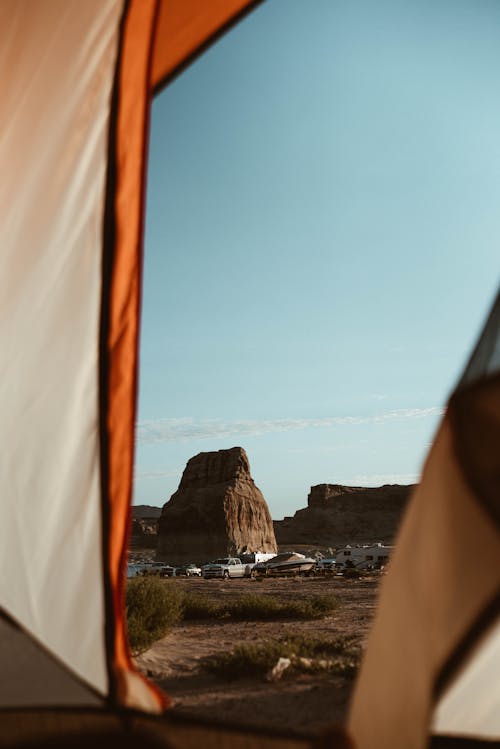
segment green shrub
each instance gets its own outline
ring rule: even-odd
[[[183,607],[183,620],[222,619],[226,614],[225,607],[208,596],[194,592],[187,592],[184,594]]]
[[[336,597],[332,594],[325,594],[323,595],[315,595],[309,599],[309,603],[315,618],[319,618],[328,615],[337,608],[338,603]]]
[[[326,658],[332,656],[346,656],[356,658],[359,653],[359,648],[354,637],[341,636],[334,638],[327,636],[313,635],[308,633],[304,634],[289,633],[285,633],[280,640],[286,647],[289,652],[293,652],[300,656]]]
[[[349,568],[344,571],[344,578],[349,579],[359,579],[361,575],[360,571],[357,569],[351,568]]]
[[[205,595],[188,592],[184,596],[183,611],[184,620],[217,619],[226,619],[240,621],[256,621],[298,619],[304,620],[321,618],[332,612],[337,607],[337,599],[332,595],[317,595],[310,598],[292,599],[288,601],[280,601],[270,595],[248,594],[224,601],[216,601]]]
[[[254,594],[246,594],[227,602],[226,607],[227,614],[230,619],[241,621],[264,620],[277,619],[282,618],[281,613],[282,605],[275,599],[269,596]]]
[[[146,649],[155,641],[159,639],[173,626],[178,623],[182,616],[183,596],[180,590],[166,582],[154,577],[138,577],[128,581],[126,591],[126,613],[129,644],[134,655]]]
[[[293,599],[286,601],[280,601],[270,596],[252,594],[248,594],[228,602],[226,606],[228,617],[235,620],[252,621],[294,619],[314,619],[323,617],[335,609],[337,605],[337,601],[333,595],[325,596],[315,596],[308,598]]]
[[[251,644],[238,644],[233,650],[209,657],[202,663],[205,669],[217,676],[229,679],[242,678],[246,676],[261,676],[269,672],[276,664],[280,657],[286,657],[292,661],[287,673],[325,671],[348,677],[353,676],[357,670],[360,658],[360,648],[352,638],[337,637],[333,639],[306,634],[300,635],[285,633],[282,638],[275,640],[267,640]]]
[[[260,643],[236,645],[232,651],[218,654],[207,658],[202,664],[207,671],[223,678],[232,679],[265,674],[273,667],[279,658],[285,656],[286,652],[281,643],[277,641],[268,641]]]

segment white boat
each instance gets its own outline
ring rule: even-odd
[[[306,556],[297,552],[284,552],[279,554],[267,561],[255,565],[254,569],[257,573],[264,574],[294,574],[310,572],[316,565],[316,560]]]

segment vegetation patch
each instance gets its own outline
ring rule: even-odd
[[[194,592],[185,592],[183,596],[183,610],[182,614],[184,620],[194,620],[221,619],[225,617],[226,613],[224,605],[207,595]]]
[[[261,676],[270,673],[280,658],[287,658],[292,662],[286,673],[296,673],[324,671],[348,677],[354,676],[359,665],[361,651],[354,638],[339,637],[331,639],[308,635],[297,635],[286,633],[282,638],[262,641],[254,644],[239,644],[231,651],[208,657],[202,665],[209,672],[226,679],[235,679],[250,676]]]
[[[184,594],[183,615],[185,620],[208,619],[222,619],[240,621],[256,621],[298,619],[304,620],[321,618],[331,613],[337,606],[337,599],[332,595],[319,595],[308,598],[285,601],[280,601],[273,597],[268,595],[248,594],[224,601],[215,601],[207,596],[188,592]]]
[[[164,636],[169,629],[179,622],[182,616],[183,604],[183,595],[181,591],[173,586],[166,585],[160,579],[153,577],[137,577],[128,581],[126,589],[126,610],[127,626],[129,642],[132,653],[136,655],[149,647],[157,640]]]
[[[235,599],[228,604],[228,614],[231,619],[242,621],[263,620],[298,619],[307,620],[321,618],[334,611],[337,606],[337,600],[333,595],[321,596],[314,596],[310,598],[296,598],[285,601],[280,601],[270,596],[248,594]]]
[[[183,592],[182,589],[168,581],[151,576],[134,578],[128,581],[126,592],[126,608],[128,635],[131,649],[134,655],[144,651],[182,620],[191,621],[213,620],[246,621],[310,620],[322,618],[333,612],[337,606],[337,601],[334,595],[319,595],[282,601],[270,595],[249,594],[225,600],[218,599],[192,591]]]

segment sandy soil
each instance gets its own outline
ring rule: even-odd
[[[212,595],[220,599],[254,591],[283,599],[334,592],[340,605],[333,615],[321,620],[301,622],[217,622],[183,623],[137,659],[139,668],[163,688],[172,699],[175,712],[219,721],[292,730],[309,734],[317,733],[330,724],[344,721],[352,684],[352,679],[323,673],[290,675],[273,684],[261,679],[250,678],[227,681],[205,673],[201,665],[204,658],[216,653],[229,650],[238,642],[255,642],[261,639],[280,637],[286,630],[296,633],[311,632],[336,637],[340,635],[356,636],[361,643],[365,641],[375,609],[379,578],[375,577],[346,581],[343,577],[293,578],[266,579],[262,581],[240,580],[221,581],[184,578],[172,579],[169,583]]]

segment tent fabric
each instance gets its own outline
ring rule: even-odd
[[[500,526],[500,373],[461,389],[450,399],[449,412],[454,431],[454,448],[463,471],[478,500],[482,502],[496,525]]]
[[[443,733],[475,737],[482,736],[500,737],[500,700],[498,688],[498,679],[500,659],[500,616],[474,650],[463,667],[459,676],[445,693],[435,711],[432,728],[433,732],[439,734]],[[485,685],[491,685],[485,690]]]
[[[477,345],[449,405],[423,471],[422,480],[413,497],[400,530],[390,572],[382,587],[379,607],[351,707],[350,726],[360,748],[386,746],[424,747],[432,724],[441,734],[499,740],[498,717],[500,707],[493,675],[500,667],[500,632],[497,622],[500,597],[500,377],[498,370],[500,296],[498,297]],[[480,684],[473,699],[471,686]],[[485,654],[495,659],[493,668]]]
[[[476,382],[486,376],[500,372],[500,289],[494,304],[463,374],[457,386],[457,390],[461,389],[472,382]]]
[[[0,164],[0,250],[2,254],[0,340],[3,357],[0,399],[4,437],[0,468],[3,491],[3,522],[0,528],[0,605],[8,615],[0,620],[1,656],[11,680],[4,686],[0,746],[48,739],[63,722],[68,733],[84,728],[89,738],[123,707],[127,722],[115,728],[124,731],[133,723],[131,709],[159,712],[169,703],[133,666],[126,639],[123,601],[137,394],[137,349],[149,110],[152,94],[218,34],[258,3],[236,0],[130,0],[4,0],[0,5]],[[497,657],[498,644],[492,605],[500,591],[500,415],[499,334],[500,304],[497,300],[479,343],[450,403],[404,520],[354,696],[349,723],[358,749],[424,748],[438,698],[435,726],[454,735],[468,731],[457,707],[489,673],[488,657]],[[161,721],[154,724],[160,742],[179,746],[306,747],[305,742],[187,724],[176,731]],[[96,712],[63,715],[63,705],[87,705],[94,700],[101,705]],[[343,747],[347,740],[333,732],[320,746]],[[55,703],[54,714],[29,712],[29,705]],[[15,676],[13,656],[26,646],[22,672]],[[23,708],[30,717],[24,725],[10,707]],[[45,677],[54,681],[44,696],[40,688]],[[474,565],[465,550],[474,549]]]
[[[314,740],[308,737],[287,735],[286,731],[276,732],[220,725],[214,722],[196,720],[187,716],[155,716],[134,712],[123,714],[101,710],[81,710],[67,709],[63,711],[30,709],[22,711],[8,710],[0,712],[0,747],[8,749],[39,749],[43,747],[101,747],[123,749],[134,747],[145,749],[160,747],[175,749],[352,749],[341,729],[333,731],[324,739]]]
[[[5,574],[0,584],[0,604],[29,634],[91,688],[119,705],[158,711],[169,702],[137,672],[129,654],[124,621],[124,571],[129,527],[137,388],[137,349],[144,212],[145,171],[152,82],[182,63],[252,3],[230,1],[205,3],[152,0],[38,0],[4,0],[0,7],[0,94],[2,101],[0,152],[2,175],[0,190],[0,230],[2,258],[0,342],[5,362],[0,392],[4,429],[9,438],[0,463],[0,474],[4,491],[4,522],[0,531],[0,552]]]
[[[439,430],[424,469],[421,483],[414,493],[399,533],[389,573],[383,582],[378,609],[354,695],[349,722],[358,749],[378,749],[403,746],[407,749],[422,749],[426,744],[434,707],[435,681],[443,667],[497,593],[500,586],[500,532],[467,483],[454,450],[454,431],[447,415]],[[470,551],[475,551],[472,565]]]
[[[0,164],[0,246],[3,260],[0,281],[0,348],[3,362],[0,383],[0,409],[4,436],[0,461],[2,497],[0,604],[49,651],[54,653],[78,676],[103,695],[108,688],[104,634],[98,399],[99,386],[98,347],[101,287],[102,223],[105,197],[109,103],[114,74],[122,3],[115,0],[89,0],[84,2],[9,0],[0,4]]]
[[[433,735],[430,740],[429,745],[429,749],[500,749],[500,741],[493,740],[493,741],[468,737],[456,736],[451,736]]]
[[[21,705],[35,707],[45,706],[72,707],[103,707],[103,699],[71,673],[29,635],[8,617],[0,613],[0,660],[2,677],[0,681],[0,710]]]
[[[140,676],[132,663],[127,643],[124,618],[124,583],[132,484],[137,387],[137,351],[145,185],[144,180],[150,99],[149,86],[152,38],[156,14],[156,3],[148,0],[137,0],[129,3],[124,22],[110,133],[109,191],[104,232],[106,241],[103,270],[103,302],[101,324],[101,384],[102,492],[104,507],[108,593],[108,653],[112,696],[122,705],[160,710],[167,706],[169,700]]]
[[[261,2],[261,0],[211,0],[160,0],[159,5],[150,83],[152,89],[157,93],[170,78],[223,30]]]

